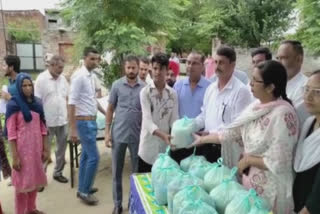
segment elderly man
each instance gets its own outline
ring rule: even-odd
[[[169,69],[166,76],[166,80],[167,84],[171,87],[173,87],[176,81],[177,77],[179,74],[179,64],[174,61],[169,61]]]
[[[217,49],[215,60],[217,66],[215,73],[218,79],[208,87],[205,93],[201,113],[196,117],[195,122],[198,130],[204,129],[204,131],[200,134],[205,135],[209,133],[218,131],[230,124],[235,120],[244,109],[246,107],[251,103],[251,95],[247,87],[233,75],[236,63],[236,54],[233,48],[226,46],[222,46]],[[215,145],[209,149],[205,155],[208,161],[213,162],[217,160],[221,155],[221,150],[219,145]]]
[[[201,112],[201,108],[203,104],[203,100],[206,90],[211,83],[210,81],[205,78],[202,74],[205,69],[204,61],[205,59],[204,55],[197,51],[193,51],[188,55],[187,60],[186,66],[187,72],[189,76],[176,82],[174,86],[175,91],[177,92],[179,104],[179,117],[182,118],[186,116],[189,118],[194,118],[198,116]],[[170,152],[171,157],[179,163],[183,159],[193,153],[193,149],[181,149]],[[206,144],[205,146],[199,147],[196,152],[197,155],[201,155],[206,154],[207,146]],[[211,147],[209,144],[209,150]]]
[[[303,63],[304,51],[302,45],[299,41],[291,40],[286,40],[281,43],[278,49],[277,56],[277,60],[286,68],[288,79],[286,91],[289,99],[291,99],[299,117],[300,124],[301,122],[302,124],[309,115],[307,112],[303,103],[303,88],[307,81],[307,77],[302,73],[301,68]]]
[[[67,102],[69,87],[68,83],[66,79],[62,74],[64,66],[64,59],[59,56],[53,56],[48,62],[48,69],[40,74],[37,78],[35,84],[35,96],[39,97],[42,101],[44,109],[46,121],[49,130],[48,147],[50,153],[51,144],[55,136],[56,142],[56,149],[55,154],[56,158],[56,162],[53,175],[53,178],[57,181],[61,183],[67,183],[68,179],[63,176],[63,171],[65,163],[65,153],[67,145],[67,125],[68,121],[67,110]]]

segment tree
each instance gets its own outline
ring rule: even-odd
[[[100,0],[93,1],[80,0],[66,0],[64,3],[64,9],[63,14],[66,21],[79,31],[79,37],[76,44],[78,50],[88,45],[94,45],[100,52],[109,51],[115,51],[115,56],[112,62],[113,66],[107,66],[106,73],[114,72],[118,75],[110,75],[114,78],[119,78],[121,71],[120,63],[125,55],[129,53],[144,54],[147,46],[156,43],[162,32],[170,37],[175,25],[176,15],[177,11],[182,10],[180,3],[188,0]],[[107,79],[107,86],[114,79]]]
[[[306,47],[313,53],[319,55],[320,53],[320,15],[319,10],[320,12],[320,1],[318,0],[298,0],[297,3],[297,7],[300,12],[300,20],[299,27],[295,36],[293,37],[301,41],[304,45]]]
[[[36,23],[32,22],[33,21],[21,20],[17,20],[19,21],[9,23],[8,26],[8,34],[14,41],[19,42],[36,42],[40,41],[41,35],[40,37],[40,32],[39,28]]]

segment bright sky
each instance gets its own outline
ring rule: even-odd
[[[2,0],[3,9],[6,10],[22,10],[37,9],[44,13],[44,9],[56,8],[58,3],[62,1],[60,0]]]

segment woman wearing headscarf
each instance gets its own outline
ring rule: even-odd
[[[47,183],[46,173],[44,172],[43,163],[48,157],[46,140],[47,130],[45,124],[44,114],[41,102],[34,95],[34,87],[30,76],[24,72],[17,75],[16,82],[17,94],[12,97],[7,106],[6,121],[7,134],[12,153],[12,183],[15,188],[15,214],[39,214],[44,213],[36,209],[36,205],[37,189],[44,187]]]

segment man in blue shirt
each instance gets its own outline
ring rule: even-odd
[[[198,116],[201,112],[201,108],[203,104],[203,100],[205,92],[207,88],[211,83],[210,81],[205,78],[202,74],[205,68],[204,64],[205,56],[198,52],[194,51],[188,55],[186,66],[187,72],[189,76],[176,82],[174,88],[178,94],[179,108],[179,117],[181,118],[185,116],[189,118],[194,118]],[[175,159],[178,162],[192,154],[193,149],[181,149],[176,151],[171,151],[171,157]],[[196,154],[204,155],[202,151],[204,148],[198,146]]]
[[[8,77],[9,81],[8,88],[8,92],[2,91],[1,92],[1,98],[2,98],[8,101],[9,100],[10,100],[13,95],[18,91],[16,91],[15,80],[17,75],[20,71],[20,58],[17,56],[9,55],[4,58],[5,63],[4,68],[5,72],[5,76]]]

